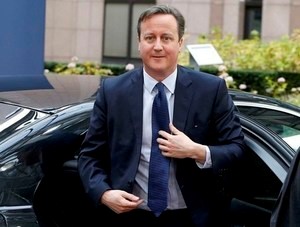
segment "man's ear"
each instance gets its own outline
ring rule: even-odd
[[[184,41],[184,40],[185,39],[181,38],[178,43],[179,43],[179,47],[180,51],[181,51]]]

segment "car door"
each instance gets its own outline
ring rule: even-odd
[[[38,223],[36,220],[35,214],[32,209],[31,206],[18,206],[16,207],[0,207],[0,226],[3,227],[31,227],[39,227]]]
[[[242,125],[245,136],[245,140],[247,147],[245,154],[245,157],[238,170],[233,175],[233,185],[231,190],[233,198],[231,204],[231,218],[233,226],[255,226],[266,227],[270,225],[270,218],[281,188],[286,176],[291,161],[294,155],[294,151],[275,133],[256,121],[242,115],[240,115]]]

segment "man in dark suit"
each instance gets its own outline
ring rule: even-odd
[[[183,44],[183,38],[185,27],[185,20],[179,11],[172,7],[161,5],[151,7],[140,15],[137,26],[139,51],[143,63],[143,67],[132,70],[114,78],[108,78],[103,81],[98,91],[91,119],[90,125],[79,155],[78,166],[80,175],[86,192],[98,208],[103,212],[99,219],[110,217],[110,223],[138,226],[226,226],[226,210],[228,202],[221,192],[224,186],[220,184],[220,176],[231,170],[239,162],[243,155],[244,147],[243,136],[239,120],[234,111],[234,105],[230,97],[224,80],[216,76],[188,69],[177,64],[178,55]],[[150,172],[149,168],[153,153],[152,148],[158,145],[159,149],[159,155],[170,162],[168,169],[168,185],[166,206],[162,212],[154,212],[154,208],[149,205],[148,197],[152,189],[148,190]],[[152,104],[158,92],[166,97],[170,122],[167,128],[153,134]],[[163,92],[155,87],[158,82],[163,83]],[[157,198],[164,194],[163,190],[154,193]],[[160,176],[157,176],[157,186]]]

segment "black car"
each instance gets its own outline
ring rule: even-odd
[[[1,118],[0,127],[0,226],[16,226],[29,227],[42,225],[45,223],[53,223],[49,226],[79,226],[90,226],[93,220],[89,202],[85,196],[77,174],[76,160],[80,145],[88,128],[90,115],[94,101],[94,96],[81,102],[68,105],[59,108],[47,109],[36,109],[5,101],[0,101]],[[233,198],[231,204],[231,215],[233,226],[269,226],[269,218],[284,180],[296,151],[289,146],[277,133],[260,122],[244,114],[237,104],[247,147],[246,157],[241,170],[235,173],[224,173],[224,179],[232,179],[234,187],[228,185],[222,189],[224,193],[229,193]]]

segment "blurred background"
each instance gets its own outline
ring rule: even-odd
[[[118,75],[141,64],[137,48],[137,39],[136,26],[138,17],[142,11],[154,4],[165,4],[174,6],[180,9],[186,20],[186,26],[185,45],[205,43],[212,43],[224,61],[223,65],[202,66],[201,70],[220,76],[227,80],[229,87],[246,91],[272,96],[299,105],[300,77],[300,0],[142,0],[41,0],[37,2],[33,0],[20,1],[16,0],[2,0],[0,10],[0,50],[0,97],[16,100],[26,101],[30,97],[35,97],[34,103],[39,103],[40,97],[59,97],[61,103],[78,100],[90,95],[98,87],[99,76]],[[185,47],[180,57],[180,65],[191,66],[191,56]],[[37,91],[45,95],[41,96],[35,95]],[[87,75],[98,75],[97,79]],[[71,80],[69,75],[76,75]]]

